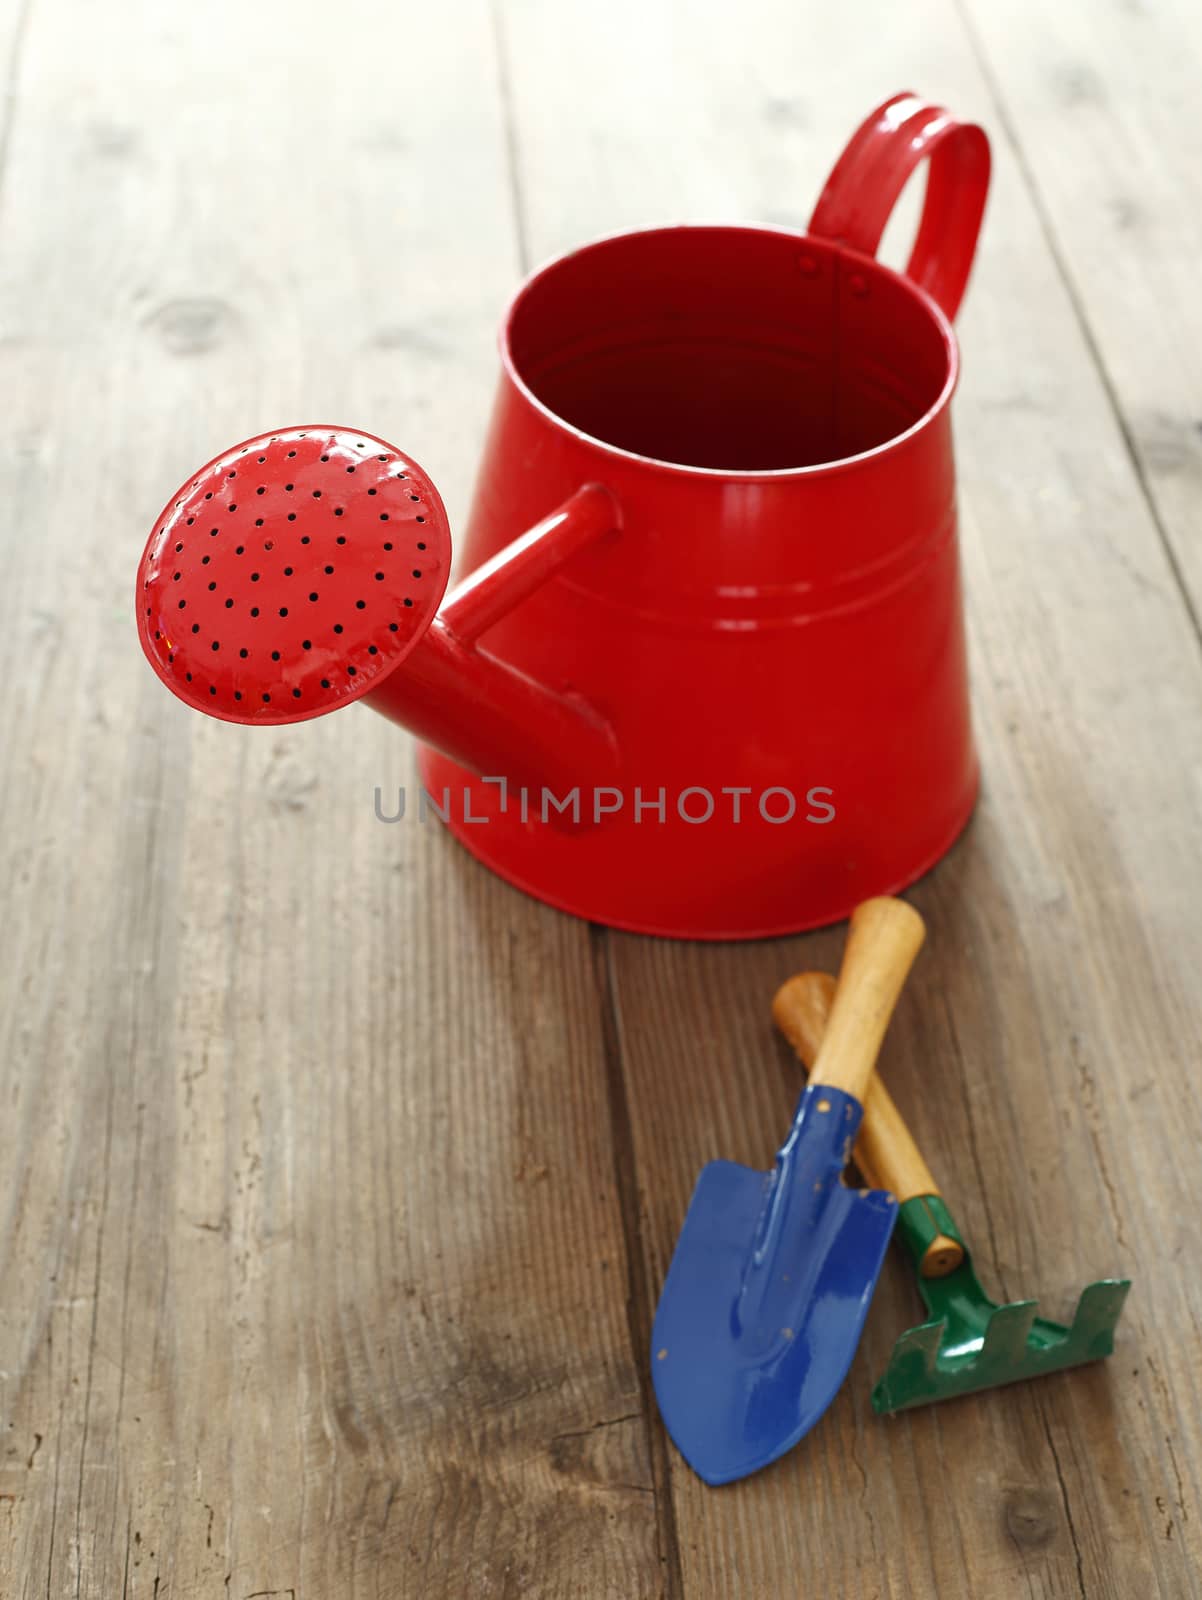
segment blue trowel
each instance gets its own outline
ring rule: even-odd
[[[689,1206],[656,1313],[650,1354],[657,1400],[670,1436],[692,1468],[709,1484],[724,1484],[760,1469],[792,1448],[826,1411],[851,1363],[897,1214],[895,1197],[881,1190],[850,1190],[842,1178],[860,1124],[862,1105],[887,1025],[926,930],[918,913],[899,899],[879,898],[862,903],[853,915],[829,1024],[787,1137],[768,1173],[717,1160],[703,1168]]]

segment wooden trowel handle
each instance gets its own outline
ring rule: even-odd
[[[901,1205],[914,1198],[938,1196],[941,1192],[906,1123],[884,1083],[874,1075],[866,1093],[863,1117],[854,1150],[855,1163],[868,1185],[893,1191]],[[836,991],[835,979],[826,973],[806,972],[789,979],[777,992],[772,1006],[774,1021],[807,1069],[817,1059]],[[954,1270],[964,1259],[963,1245],[945,1233],[938,1233],[929,1246],[919,1267],[925,1277],[941,1277]]]
[[[861,903],[853,913],[834,1002],[811,1075],[812,1082],[843,1091],[863,1103],[883,1037],[903,985],[924,938],[926,929],[919,913],[901,900],[880,896]]]

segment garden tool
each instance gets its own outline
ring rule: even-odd
[[[898,1232],[913,1263],[930,1320],[902,1334],[895,1345],[888,1368],[871,1393],[876,1412],[888,1413],[1038,1376],[1101,1359],[1112,1354],[1115,1329],[1130,1286],[1128,1279],[1104,1279],[1083,1290],[1071,1325],[1065,1326],[1037,1315],[1034,1299],[999,1305],[984,1295],[960,1232],[905,1123],[879,1079],[871,1085],[854,1158],[867,1182],[889,1186],[899,1201]],[[805,973],[786,982],[773,1002],[774,1019],[804,1063],[819,1067],[827,1016],[833,1021],[838,998],[834,980],[824,973]]]
[[[862,1102],[887,1023],[925,932],[920,915],[899,900],[879,898],[862,903],[853,914],[838,993],[813,1074],[770,1173],[725,1161],[710,1162],[699,1177],[659,1302],[652,1337],[652,1368],[657,1399],[668,1431],[690,1465],[707,1482],[718,1485],[747,1475],[788,1451],[816,1422],[836,1394],[850,1365],[896,1217],[897,1205],[887,1193],[853,1191],[841,1180],[861,1118]]]
[[[914,881],[942,855],[967,823],[978,789],[963,627],[950,412],[960,360],[952,323],[969,277],[986,200],[991,160],[984,130],[914,93],[892,94],[860,124],[822,191],[809,228],[673,222],[598,239],[541,266],[516,293],[502,322],[500,383],[470,511],[457,535],[460,580],[448,589],[452,527],[434,478],[392,439],[392,425],[420,426],[425,406],[389,405],[387,433],[303,421],[256,431],[189,474],[155,520],[137,576],[139,641],[160,682],[192,711],[251,728],[288,726],[360,704],[416,734],[420,778],[436,814],[471,853],[518,887],[583,918],[651,934],[722,939],[774,935],[842,920],[860,900]],[[914,246],[904,273],[875,259],[889,215],[919,167],[927,178]],[[821,683],[797,738],[796,684]]]

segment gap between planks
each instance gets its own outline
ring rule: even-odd
[[[627,1283],[627,1313],[632,1359],[639,1377],[642,1412],[655,1496],[657,1539],[666,1600],[683,1600],[685,1592],[671,1479],[672,1469],[665,1429],[659,1421],[649,1362],[654,1311],[646,1272],[647,1260],[640,1211],[636,1151],[629,1098],[626,1084],[610,930],[601,924],[590,924],[590,939],[601,1007],[602,1042],[615,1178],[626,1259]]]

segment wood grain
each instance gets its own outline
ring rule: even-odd
[[[1043,8],[1029,0],[1002,8],[963,0],[975,48],[993,85],[998,112],[1021,145],[1028,186],[1071,293],[1073,311],[1090,343],[1135,473],[1191,599],[1195,620],[1202,615],[1202,548],[1197,533],[1202,466],[1202,299],[1197,291],[1202,242],[1202,121],[1197,108],[1197,87],[1202,65],[1202,12],[1190,1]]]
[[[414,784],[408,741],[361,710],[260,737],[189,715],[162,693],[140,658],[131,626],[133,564],[159,504],[195,463],[272,420],[368,420],[424,460],[461,516],[493,375],[492,326],[518,270],[490,21],[476,4],[458,21],[415,8],[121,4],[117,12],[37,0],[26,33],[0,221],[1,352],[10,407],[2,468],[5,552],[0,863],[5,919],[0,1086],[0,1418],[0,1594],[140,1600],[548,1593],[655,1594],[659,1583],[647,1434],[626,1316],[627,1279],[596,979],[588,931],[503,887],[432,826],[377,822],[372,789]]]
[[[512,0],[447,7],[222,0],[203,8],[31,0],[0,15],[0,77],[9,83],[0,185],[0,384],[8,402],[0,468],[0,746],[8,760],[0,798],[0,1595],[83,1600],[388,1600],[411,1596],[669,1597],[1196,1596],[1202,1593],[1202,1314],[1192,1182],[1202,1128],[1199,876],[1202,662],[1178,572],[1197,590],[1197,224],[1196,19],[1187,7],[908,4],[813,8]],[[462,520],[494,375],[494,324],[527,261],[628,223],[727,215],[800,224],[856,118],[903,85],[941,98],[995,135],[996,184],[966,313],[957,425],[976,706],[987,788],[969,835],[912,896],[930,931],[884,1048],[883,1069],[999,1297],[1035,1294],[1058,1316],[1089,1279],[1128,1271],[1136,1281],[1111,1363],[884,1422],[870,1415],[869,1383],[920,1306],[900,1260],[891,1260],[848,1384],[821,1426],[777,1468],[716,1494],[674,1457],[648,1401],[646,1352],[651,1313],[698,1167],[715,1155],[766,1165],[801,1081],[769,1018],[772,993],[791,971],[837,967],[843,929],[754,946],[687,946],[592,931],[503,887],[432,826],[376,820],[414,776],[406,738],[365,710],[259,736],[186,715],[143,666],[131,618],[132,571],[145,532],[170,487],[215,450],[276,420],[358,420],[418,455]]]
[[[969,835],[913,895],[931,930],[883,1055],[883,1068],[997,1292],[1038,1295],[1055,1316],[1091,1278],[1130,1271],[1137,1282],[1115,1360],[1106,1366],[880,1424],[868,1414],[868,1386],[918,1305],[899,1261],[891,1263],[848,1385],[823,1423],[790,1458],[758,1479],[713,1496],[667,1455],[681,1593],[721,1594],[737,1572],[740,1595],[776,1595],[787,1572],[821,1595],[1178,1595],[1198,1593],[1199,1290],[1189,1262],[1190,1152],[1202,1125],[1193,1062],[1200,1042],[1196,776],[1202,745],[1202,688],[1196,635],[1019,161],[955,9],[927,0],[902,10],[834,8],[800,20],[795,7],[762,3],[731,19],[718,5],[693,7],[687,21],[631,2],[557,23],[538,5],[513,6],[509,28],[532,245],[540,257],[578,237],[656,218],[724,213],[800,223],[853,119],[891,90],[914,86],[993,129],[998,166],[979,269],[962,319],[965,365],[957,418],[976,703],[987,790]],[[614,936],[610,963],[640,1179],[640,1220],[650,1294],[661,1282],[697,1168],[714,1154],[765,1166],[798,1083],[772,1036],[768,1008],[777,984],[800,967],[835,967],[836,933],[756,947],[702,949]]]

